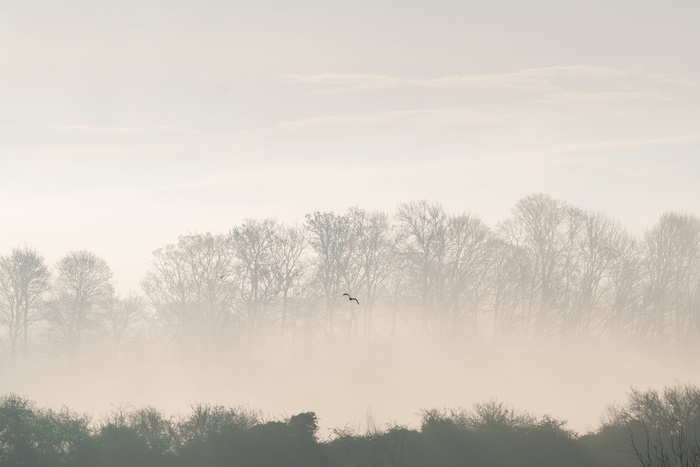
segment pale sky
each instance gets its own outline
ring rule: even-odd
[[[303,221],[303,214],[315,210],[344,211],[349,205],[392,211],[399,202],[425,198],[442,203],[448,210],[480,214],[491,226],[507,216],[518,198],[541,191],[579,206],[607,212],[635,231],[642,231],[668,209],[700,214],[700,46],[700,1],[599,1],[403,1],[379,2],[131,0],[113,1],[0,1],[0,210],[5,218],[0,235],[1,252],[24,242],[35,247],[52,263],[71,249],[88,248],[104,257],[114,269],[120,291],[138,288],[153,250],[188,232],[223,232],[247,217]]]

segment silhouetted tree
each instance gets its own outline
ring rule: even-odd
[[[676,340],[684,340],[697,333],[700,316],[698,312],[700,308],[700,219],[694,216],[667,213],[662,216],[657,224],[646,232],[642,246],[646,279],[644,301],[644,321],[641,329],[644,335],[661,341],[671,334]]]
[[[20,343],[24,357],[27,357],[29,329],[32,325],[43,318],[43,307],[44,295],[49,289],[49,272],[43,258],[33,249],[27,247],[13,248],[10,254],[0,257],[0,323],[6,330],[9,340],[9,357],[13,362],[18,355]]]
[[[277,274],[280,257],[279,226],[273,218],[260,221],[254,220],[247,220],[240,226],[233,228],[230,233],[232,249],[235,260],[236,278],[240,292],[240,307],[246,322],[250,339],[256,345],[262,342],[272,305],[278,297],[281,287]]]
[[[303,295],[304,279],[308,265],[304,254],[308,245],[303,230],[295,227],[281,226],[275,239],[277,244],[276,251],[278,256],[275,273],[281,293],[281,318],[280,335],[284,341],[289,327],[288,323],[291,315],[292,327],[291,332],[294,339],[297,313],[292,313],[294,307],[291,302],[298,302]]]
[[[580,212],[573,209],[566,203],[543,194],[534,194],[519,200],[513,210],[513,217],[499,224],[499,233],[502,238],[513,245],[526,251],[531,265],[528,305],[525,325],[528,330],[535,329],[544,332],[551,332],[562,325],[563,312],[569,304],[567,295],[568,279],[575,267],[572,256],[581,224]]]
[[[124,298],[116,296],[106,311],[105,319],[108,332],[114,344],[114,354],[118,352],[120,346],[126,337],[145,317],[145,309],[146,305],[145,300],[142,296],[133,291]]]
[[[404,296],[412,301],[418,309],[421,321],[421,332],[437,336],[441,330],[440,321],[445,310],[445,298],[443,291],[447,245],[447,228],[448,217],[441,205],[431,204],[426,201],[399,204],[397,215],[401,254],[403,258],[408,281],[404,290]]]
[[[374,314],[374,308],[384,285],[387,279],[397,266],[397,241],[388,217],[385,213],[377,212],[369,212],[355,208],[354,212],[356,220],[359,224],[359,228],[355,260],[360,266],[360,290],[362,294],[362,307],[365,311],[365,316],[363,330],[364,339],[369,339],[371,334]]]
[[[53,290],[53,297],[50,304],[48,318],[51,323],[54,336],[69,352],[78,347],[82,342],[87,331],[99,329],[103,324],[106,310],[111,302],[114,291],[112,271],[104,259],[91,252],[84,250],[70,252],[60,260],[55,266],[58,273]]]
[[[154,258],[142,284],[144,292],[155,312],[157,321],[164,335],[169,339],[179,344],[182,351],[204,345],[210,345],[224,341],[232,336],[234,323],[238,316],[234,307],[236,292],[235,274],[229,237],[221,235],[201,234],[179,237],[177,244],[171,244],[153,252]]]
[[[478,316],[481,306],[487,295],[489,269],[491,265],[489,248],[490,230],[479,218],[465,214],[450,216],[447,223],[447,248],[445,262],[445,287],[442,293],[445,295],[445,318],[442,322],[443,329],[442,334],[446,335],[452,334],[453,339],[467,329],[472,336],[476,335]]]
[[[337,215],[331,212],[322,213],[317,211],[306,215],[306,229],[309,234],[309,241],[316,255],[313,262],[314,272],[314,278],[324,302],[325,307],[327,338],[335,332],[335,313],[342,298],[341,294],[356,289],[360,279],[360,262],[355,256],[358,247],[359,227],[356,210],[351,210],[344,215]]]

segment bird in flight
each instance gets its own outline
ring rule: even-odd
[[[350,301],[356,301],[356,302],[359,306],[359,301],[355,298],[350,296],[348,293],[345,293],[341,295],[346,296],[347,296]]]

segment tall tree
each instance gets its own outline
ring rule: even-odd
[[[491,259],[489,271],[489,287],[491,294],[491,304],[493,311],[493,335],[494,339],[506,338],[527,331],[524,326],[529,308],[529,302],[531,282],[531,260],[526,250],[511,243],[501,238],[492,238],[489,244]]]
[[[445,265],[445,287],[443,293],[445,297],[446,314],[442,324],[444,328],[443,334],[451,334],[454,338],[460,330],[469,329],[472,334],[476,334],[478,315],[481,303],[487,294],[487,279],[490,265],[489,256],[489,241],[491,234],[490,230],[482,220],[474,216],[466,214],[450,216],[447,223],[447,245]]]
[[[235,275],[229,236],[213,235],[208,233],[180,236],[176,244],[170,244],[153,252],[154,257],[142,285],[145,294],[155,312],[157,322],[166,338],[177,343],[182,351],[224,340],[230,337],[237,318],[234,301],[236,293]]]
[[[581,225],[579,213],[564,202],[543,194],[534,194],[519,200],[513,211],[513,217],[499,225],[499,232],[501,237],[515,246],[524,249],[530,258],[532,267],[529,310],[525,324],[528,329],[537,329],[541,331],[550,332],[562,325],[563,317],[561,313],[569,303],[567,279],[575,266],[570,262],[573,258],[572,254]]]
[[[445,277],[448,229],[448,217],[441,205],[422,200],[399,205],[397,215],[400,244],[399,248],[405,264],[408,278],[406,296],[417,306],[421,319],[421,331],[424,335],[431,334],[438,336],[446,308],[443,288]]]
[[[77,348],[82,342],[87,331],[97,329],[104,323],[105,310],[109,307],[114,292],[112,271],[106,261],[90,251],[84,250],[72,251],[62,258],[55,266],[58,276],[55,281],[53,297],[50,308],[49,320],[53,325],[53,331],[55,336],[66,348],[70,352]]]
[[[353,216],[359,224],[356,254],[356,260],[360,267],[360,289],[362,293],[363,301],[362,305],[365,311],[364,327],[363,332],[365,339],[369,339],[372,329],[374,308],[386,280],[396,266],[397,242],[395,233],[390,225],[388,215],[381,212],[368,212],[353,207]]]
[[[670,335],[680,340],[686,338],[688,333],[697,331],[698,321],[697,309],[700,303],[700,219],[691,215],[671,213],[665,213],[654,227],[646,232],[642,247],[646,276],[644,333],[661,340]]]
[[[279,280],[280,247],[279,226],[275,219],[267,219],[260,221],[249,219],[230,231],[232,252],[235,259],[236,276],[240,293],[240,301],[243,314],[246,320],[249,336],[253,343],[258,345],[263,338],[265,329],[268,323],[269,313],[274,302],[278,297],[281,287]]]
[[[106,308],[105,319],[108,333],[113,341],[114,347],[114,353],[117,354],[121,345],[127,336],[145,317],[145,301],[143,297],[135,292],[131,292],[127,296],[123,297],[115,296],[110,306]]]
[[[563,324],[566,331],[573,332],[580,332],[585,334],[591,331],[595,317],[604,319],[603,310],[605,297],[612,293],[614,285],[613,279],[616,264],[624,253],[628,238],[627,234],[618,223],[604,214],[586,211],[582,211],[582,227],[579,231],[579,236],[574,254],[577,257],[575,261],[575,286],[572,306],[567,309]]]
[[[335,313],[341,300],[341,295],[346,292],[350,293],[358,287],[360,275],[360,268],[355,255],[357,251],[359,232],[359,224],[356,210],[351,210],[344,215],[337,215],[331,212],[322,213],[317,211],[306,215],[306,229],[309,234],[309,242],[316,254],[314,264],[314,277],[325,306],[327,336],[331,336],[335,331]]]
[[[34,250],[28,247],[13,248],[10,254],[0,257],[0,322],[6,330],[9,340],[9,358],[14,362],[19,352],[20,343],[24,357],[27,357],[29,330],[32,324],[42,319],[42,301],[49,288],[49,272],[43,257]]]
[[[304,283],[305,270],[308,266],[307,261],[304,255],[307,247],[307,240],[302,229],[289,226],[281,226],[276,239],[277,245],[276,249],[278,257],[276,275],[281,295],[281,319],[280,334],[284,340],[289,327],[288,324],[292,307],[292,301],[300,299]],[[296,323],[296,313],[290,317],[292,321],[292,335],[293,337]]]

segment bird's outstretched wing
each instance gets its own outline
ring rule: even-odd
[[[357,304],[360,305],[359,301],[355,298],[350,298],[350,300],[352,300],[356,301]]]
[[[351,296],[347,293],[344,293],[341,295],[346,296],[350,297]]]

